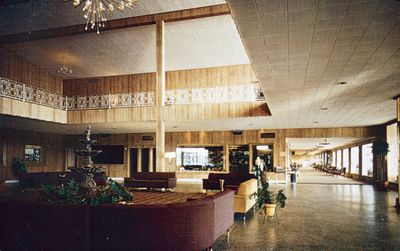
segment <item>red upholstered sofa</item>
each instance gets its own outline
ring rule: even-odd
[[[224,185],[225,189],[228,186],[239,187],[240,183],[254,178],[256,177],[252,174],[230,173],[210,173],[208,177],[208,179],[203,179],[203,189],[208,190],[218,190],[220,189],[220,185],[219,181],[220,179],[224,180]]]
[[[66,205],[53,205],[22,201],[0,201],[0,250],[56,250],[60,251],[79,250],[87,251],[95,250],[201,250],[209,247],[228,229],[233,225],[234,215],[233,205],[234,201],[234,192],[228,190],[221,193],[198,200],[191,200],[184,203],[141,205],[107,205],[98,207]]]
[[[130,188],[161,188],[172,189],[176,187],[176,181],[177,181],[175,172],[140,172],[142,173],[137,173],[133,174],[133,176],[128,178],[124,178],[124,186]]]

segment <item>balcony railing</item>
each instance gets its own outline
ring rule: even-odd
[[[66,109],[66,98],[62,96],[34,87],[21,83],[0,77],[0,96],[15,99],[22,101],[41,105],[64,110]]]
[[[35,87],[30,86],[0,77],[0,96],[50,107],[65,110],[109,109],[118,108],[127,108],[153,106],[155,102],[154,97],[154,92],[129,93],[100,95],[80,96],[66,97],[48,92]],[[168,90],[165,93],[165,105],[213,103],[244,102],[266,101],[260,87],[258,84],[246,84],[227,87],[217,87]]]

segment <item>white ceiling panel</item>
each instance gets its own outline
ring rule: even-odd
[[[6,46],[18,54],[27,58],[37,65],[53,74],[58,75],[57,70],[64,62],[73,72],[68,78],[76,78],[106,76],[152,72],[156,71],[155,38],[155,25],[103,32],[99,34],[91,33],[61,38],[34,41],[8,45]],[[223,66],[250,63],[235,25],[230,15],[221,16],[166,23],[166,71]]]
[[[393,0],[382,1],[374,0],[359,1],[355,0],[332,1],[328,0],[271,0],[267,1],[257,0],[228,0],[232,14],[249,57],[257,76],[264,89],[272,115],[268,122],[268,128],[299,128],[349,126],[365,126],[383,123],[395,118],[396,114],[395,102],[391,98],[400,93],[400,77],[398,72],[400,68],[400,2]],[[342,86],[335,84],[342,81],[349,83]],[[329,108],[325,112],[320,108]]]

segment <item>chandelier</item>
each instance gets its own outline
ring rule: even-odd
[[[86,19],[86,23],[85,30],[88,30],[89,26],[93,30],[97,30],[98,35],[100,28],[105,27],[105,22],[107,21],[107,17],[114,14],[114,10],[116,9],[122,13],[132,10],[138,2],[138,0],[88,0],[84,1],[78,0],[72,0],[73,4],[76,7],[80,6],[84,3],[82,10],[84,13],[84,18]],[[70,2],[71,0],[65,0]]]

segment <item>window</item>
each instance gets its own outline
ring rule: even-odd
[[[41,146],[33,145],[25,145],[24,158],[25,161],[34,162],[43,162],[44,158],[43,157],[43,153],[42,148]]]
[[[356,147],[351,148],[351,173],[354,174],[359,174],[359,148],[358,146]]]
[[[349,167],[349,149],[344,149],[343,152],[343,168],[346,168],[346,172],[348,171]]]
[[[178,147],[176,150],[176,156],[177,166],[181,168],[181,170],[205,170],[220,171],[224,171],[223,158],[224,148],[221,146],[207,146],[201,147],[191,146],[189,147]]]
[[[336,166],[337,156],[336,157],[337,154],[335,150],[333,153],[333,158],[331,164],[332,166]]]
[[[386,131],[387,129],[387,142],[389,145],[389,151],[387,155],[388,175],[388,180],[391,182],[397,182],[399,157],[399,143],[398,136],[399,138],[397,125],[395,122],[394,124],[387,126]]]
[[[342,166],[342,154],[341,150],[337,150],[339,151],[336,151],[337,155],[337,163],[336,167],[339,168],[343,167]]]
[[[362,175],[365,176],[373,177],[373,160],[372,147],[372,143],[361,146],[363,147],[362,148]]]
[[[273,145],[253,145],[252,149],[253,153],[253,160],[252,167],[257,165],[263,170],[273,171]]]

